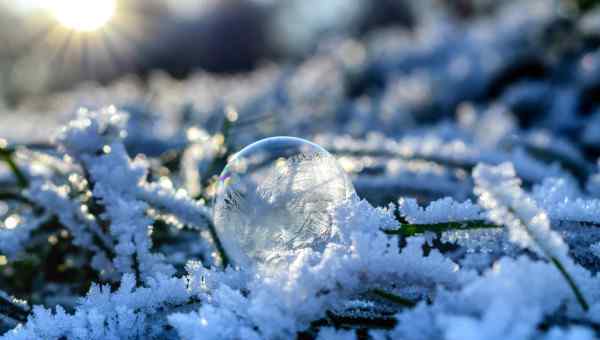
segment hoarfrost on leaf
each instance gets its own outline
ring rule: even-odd
[[[416,224],[430,224],[448,222],[456,222],[478,220],[485,219],[480,207],[469,200],[461,203],[456,201],[449,197],[431,202],[426,208],[420,207],[415,199],[401,198],[398,203],[398,211],[409,223]]]
[[[476,183],[475,192],[479,197],[480,204],[488,210],[488,218],[498,224],[506,226],[510,233],[511,240],[519,245],[541,253],[548,257],[555,257],[563,260],[567,254],[568,248],[560,236],[550,229],[550,220],[545,211],[539,208],[536,203],[521,187],[521,181],[517,177],[513,165],[509,163],[504,163],[497,166],[492,166],[481,164],[474,169],[473,174]]]

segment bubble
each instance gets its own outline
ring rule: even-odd
[[[351,181],[332,155],[320,146],[300,138],[288,137],[273,137],[258,141],[246,147],[231,158],[221,175],[214,208],[214,217],[216,230],[227,253],[233,262],[239,266],[248,266],[259,263],[273,263],[291,251],[303,248],[322,249],[332,234],[332,207],[350,197],[355,192]]]

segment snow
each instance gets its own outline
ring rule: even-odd
[[[145,87],[128,78],[107,86],[87,86],[48,96],[45,115],[25,106],[30,122],[14,111],[0,117],[0,134],[29,183],[27,188],[18,188],[10,168],[0,165],[0,280],[4,296],[23,294],[36,306],[21,322],[12,298],[0,299],[0,339],[285,339],[289,338],[354,339],[367,332],[373,339],[593,339],[600,336],[600,174],[598,170],[598,107],[589,94],[600,82],[600,52],[588,46],[576,52],[550,38],[565,20],[588,31],[595,29],[589,13],[580,19],[557,13],[551,1],[513,1],[494,5],[497,10],[484,17],[459,24],[437,13],[421,13],[412,34],[394,28],[373,32],[360,39],[340,38],[324,43],[296,65],[266,64],[245,75],[218,75],[200,72],[180,81],[160,73],[151,74]],[[226,244],[232,235],[214,235],[213,211],[218,175],[234,152],[263,137],[294,134],[315,142],[333,155],[329,164],[314,170],[307,182],[332,174],[331,163],[346,170],[357,193],[348,195],[349,181],[338,176],[345,193],[334,195],[319,226],[326,234],[317,246],[305,242],[278,254],[278,266],[233,265],[224,269],[219,240]],[[50,266],[60,248],[70,252],[60,259],[64,282],[17,281],[24,264],[47,275],[31,258]],[[258,210],[250,217],[252,227],[266,221],[283,229],[290,227],[290,218],[268,219],[273,210]],[[54,140],[28,131],[33,124],[58,129]],[[512,69],[538,68],[542,74],[522,76]],[[274,193],[285,199],[290,193],[276,180]],[[74,272],[87,274],[81,278],[69,278]],[[32,292],[19,291],[32,282]],[[305,204],[315,197],[301,197]]]

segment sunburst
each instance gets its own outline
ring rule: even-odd
[[[85,32],[95,31],[105,26],[113,17],[117,8],[116,4],[116,0],[95,0],[91,1],[71,0],[52,0],[46,5],[58,22],[66,27],[76,31]]]
[[[52,64],[53,83],[58,85],[71,83],[78,80],[109,80],[123,72],[134,72],[140,65],[140,54],[143,49],[143,42],[147,40],[147,35],[155,31],[156,16],[161,12],[144,11],[123,0],[35,0],[40,3],[37,7],[49,14],[49,23],[27,40],[22,53],[42,52],[46,56],[46,60]]]

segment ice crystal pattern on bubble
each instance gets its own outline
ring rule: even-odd
[[[322,248],[331,236],[332,207],[349,197],[353,192],[352,184],[334,157],[318,145],[294,137],[273,137],[257,142],[245,148],[233,157],[220,177],[220,185],[215,207],[215,224],[228,253],[238,265],[254,262],[270,262],[280,258],[287,252],[303,248]]]

